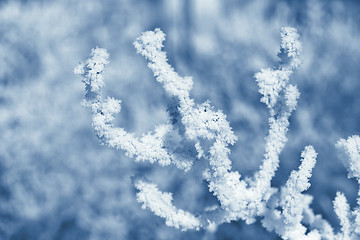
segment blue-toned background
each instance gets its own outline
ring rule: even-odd
[[[249,176],[259,168],[264,152],[264,138],[268,131],[266,106],[259,102],[260,98],[253,75],[262,68],[276,66],[281,26],[291,26],[297,28],[303,43],[303,64],[291,79],[297,84],[301,95],[296,112],[292,116],[287,145],[281,156],[280,168],[273,182],[274,187],[284,185],[291,170],[298,168],[301,150],[308,144],[313,144],[318,153],[318,161],[313,173],[309,194],[314,195],[313,208],[339,230],[338,221],[331,206],[337,190],[344,192],[352,207],[356,206],[357,185],[353,179],[347,179],[347,173],[334,147],[337,139],[360,133],[360,1],[335,1],[305,0],[301,1],[169,0],[158,1],[132,0],[92,0],[24,1],[0,1],[0,239],[38,240],[89,239],[277,239],[276,235],[263,229],[259,222],[249,226],[241,221],[220,225],[216,232],[194,231],[183,232],[165,226],[164,220],[141,208],[134,198],[136,193],[129,177],[140,174],[158,184],[161,190],[173,192],[175,205],[195,213],[218,202],[209,192],[205,182],[200,183],[173,167],[162,168],[146,163],[135,163],[122,152],[100,145],[91,127],[91,112],[80,104],[84,94],[83,84],[72,72],[75,65],[88,57],[90,50],[96,46],[106,48],[110,54],[110,62],[105,73],[105,94],[122,100],[122,110],[116,123],[139,136],[167,119],[166,98],[160,85],[154,80],[145,60],[135,52],[132,43],[141,32],[159,27],[167,34],[165,46],[170,62],[181,75],[194,76],[192,97],[199,103],[209,99],[215,107],[225,112],[239,140],[232,150],[233,167],[244,176]]]

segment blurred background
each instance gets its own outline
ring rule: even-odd
[[[297,85],[301,94],[297,109],[292,116],[287,145],[281,156],[279,169],[271,184],[276,187],[284,185],[291,171],[299,166],[301,152],[306,145],[312,144],[318,152],[318,160],[311,179],[311,187],[308,192],[315,197],[312,206],[316,213],[322,214],[337,231],[340,227],[331,205],[337,191],[344,191],[352,208],[356,206],[357,185],[354,179],[348,179],[346,170],[334,146],[338,139],[360,133],[360,14],[360,1],[310,0],[297,1],[275,0],[229,1],[211,0],[110,0],[106,1],[96,0],[80,1],[72,0],[44,1],[0,1],[0,239],[22,240],[119,239],[277,239],[276,235],[263,229],[258,221],[250,226],[241,221],[220,225],[215,232],[197,231],[182,232],[165,226],[164,220],[143,209],[136,201],[136,193],[130,178],[138,173],[158,184],[161,190],[173,192],[175,205],[195,213],[200,212],[206,207],[218,204],[217,200],[208,190],[206,182],[197,182],[189,175],[171,166],[163,168],[145,163],[136,163],[122,152],[101,145],[92,129],[90,111],[80,105],[85,90],[79,77],[74,76],[73,69],[76,64],[87,59],[92,48],[99,46],[109,50],[111,61],[104,74],[106,85],[103,93],[122,100],[122,111],[117,117],[116,123],[139,136],[167,120],[167,99],[161,87],[154,79],[145,59],[137,54],[131,43],[143,32],[159,27],[168,35],[165,45],[169,61],[181,76],[193,76],[194,82],[192,97],[199,103],[209,99],[217,109],[222,109],[239,139],[232,152],[233,169],[249,177],[259,168],[264,152],[264,139],[268,130],[268,113],[265,104],[260,103],[260,96],[253,75],[262,68],[276,67],[280,41],[280,28],[286,26],[297,27],[303,46],[303,65],[292,77],[292,82]]]

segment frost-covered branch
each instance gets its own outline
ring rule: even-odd
[[[348,178],[356,178],[358,182],[359,188],[357,202],[357,207],[352,211],[350,211],[350,207],[343,193],[338,192],[334,201],[334,209],[340,221],[341,227],[342,232],[337,235],[337,239],[360,239],[360,136],[354,135],[345,140],[346,139],[340,139],[336,146],[348,155],[347,161],[344,162],[348,169]]]
[[[138,138],[113,124],[114,116],[121,111],[121,101],[113,98],[102,99],[101,90],[104,84],[102,75],[109,56],[106,50],[98,48],[92,50],[90,59],[73,70],[77,75],[81,75],[85,84],[85,96],[84,105],[92,108],[93,118],[93,126],[100,139],[109,146],[124,150],[129,157],[134,157],[136,161],[158,162],[162,166],[173,164],[186,171],[193,167],[193,173],[200,173],[208,183],[209,190],[219,200],[220,208],[207,209],[196,215],[175,207],[172,202],[172,194],[160,191],[155,184],[136,179],[137,201],[157,215],[165,219],[166,225],[184,230],[206,228],[210,229],[224,222],[243,220],[250,224],[260,218],[263,227],[270,231],[274,231],[284,239],[307,239],[311,240],[324,239],[354,239],[360,233],[360,211],[358,206],[352,213],[343,194],[338,193],[334,201],[335,212],[339,217],[343,232],[335,235],[329,223],[319,215],[315,214],[311,208],[312,197],[304,193],[310,186],[309,180],[316,162],[317,153],[312,146],[306,146],[301,155],[301,163],[297,171],[292,171],[285,185],[278,189],[271,186],[271,181],[279,165],[280,155],[287,141],[286,134],[288,130],[291,113],[295,110],[300,93],[295,85],[290,84],[290,77],[300,65],[301,44],[296,29],[285,26],[281,31],[281,47],[278,55],[280,60],[277,68],[262,69],[254,75],[262,95],[261,102],[265,103],[269,111],[269,132],[265,140],[265,155],[259,170],[249,179],[241,179],[240,172],[232,170],[229,145],[234,145],[237,139],[224,113],[220,110],[215,110],[209,101],[197,105],[190,93],[193,84],[192,77],[180,77],[167,61],[166,52],[162,51],[165,34],[159,29],[142,33],[134,43],[136,50],[149,61],[148,65],[156,78],[173,101],[168,113],[177,120],[157,126],[154,131],[144,134]],[[338,146],[344,148],[350,157],[349,166],[349,176],[356,177],[360,182],[360,156],[359,151],[360,139],[357,135],[345,140],[339,141]],[[193,145],[194,152],[185,157],[173,152],[171,136],[181,135],[182,141]],[[193,161],[205,162],[206,169],[199,168]]]
[[[285,55],[278,69],[265,69],[254,75],[259,87],[259,91],[263,96],[262,101],[268,106],[270,113],[269,123],[270,127],[269,133],[266,138],[265,151],[265,157],[259,171],[254,176],[250,183],[240,179],[240,174],[236,171],[231,171],[231,162],[228,156],[230,152],[227,142],[217,139],[210,150],[210,161],[211,169],[207,175],[210,190],[218,197],[222,207],[229,213],[225,220],[228,221],[240,218],[249,223],[254,222],[256,217],[265,215],[266,209],[266,203],[275,190],[271,188],[271,180],[275,174],[279,164],[279,156],[287,140],[286,134],[289,124],[288,120],[292,112],[296,107],[299,95],[296,86],[289,84],[289,78],[292,73],[300,64],[299,55],[301,47],[296,30],[292,28],[282,28],[282,48],[280,54]]]
[[[274,194],[270,200],[266,212],[265,216],[262,222],[264,227],[271,231],[273,230],[283,237],[283,239],[321,239],[319,231],[314,226],[314,230],[307,234],[306,235],[307,228],[302,224],[304,210],[309,208],[312,198],[312,196],[301,194],[310,187],[309,179],[310,179],[312,170],[315,166],[317,154],[312,146],[306,146],[301,155],[302,159],[298,171],[292,171],[290,176],[285,186],[281,188],[280,194]]]
[[[151,163],[157,162],[163,166],[173,163],[178,167],[187,170],[190,168],[192,163],[187,159],[178,159],[166,150],[165,136],[172,131],[172,125],[167,123],[156,126],[154,131],[143,134],[141,138],[136,138],[133,133],[129,133],[122,128],[115,127],[112,122],[114,119],[114,114],[119,113],[121,109],[121,101],[109,97],[104,101],[101,96],[101,90],[104,84],[103,78],[102,74],[108,61],[109,55],[105,49],[100,48],[96,48],[91,51],[91,58],[84,63],[79,64],[74,70],[75,74],[82,76],[82,80],[85,85],[85,97],[83,104],[91,108],[93,115],[93,126],[98,135],[108,146],[124,150],[129,157],[135,157],[136,161],[148,161]]]
[[[317,154],[312,146],[307,146],[304,150],[301,155],[301,164],[298,171],[292,171],[292,172],[287,182],[285,187],[281,191],[281,203],[280,203],[283,207],[283,213],[285,220],[286,224],[298,224],[301,222],[303,209],[303,197],[301,193],[308,189],[310,186],[309,180],[312,174],[312,169],[314,168]]]
[[[172,203],[172,194],[167,192],[163,193],[164,192],[159,191],[156,185],[151,183],[148,183],[142,180],[139,180],[135,183],[135,187],[140,191],[137,194],[137,201],[143,204],[142,206],[145,210],[145,208],[149,208],[156,215],[166,219],[166,225],[180,229],[184,231],[191,229],[197,229],[197,230],[201,227],[201,223],[199,219],[190,213],[181,209],[177,209]]]
[[[279,54],[283,59],[279,68],[275,70],[269,68],[261,71],[255,74],[255,78],[258,83],[259,91],[263,96],[261,101],[265,103],[269,109],[270,115],[269,122],[270,128],[268,136],[266,138],[265,150],[266,154],[259,172],[256,175],[255,184],[258,192],[263,192],[270,189],[270,182],[273,176],[274,176],[279,164],[279,156],[287,141],[286,135],[289,125],[289,118],[293,110],[295,110],[297,104],[297,100],[300,95],[296,86],[289,84],[289,78],[293,71],[299,67],[301,62],[300,58],[301,44],[298,39],[299,37],[295,29],[287,27],[282,29],[281,35],[282,37],[281,50]]]

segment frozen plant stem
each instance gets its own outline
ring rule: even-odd
[[[126,155],[140,161],[156,162],[161,166],[172,164],[186,172],[198,166],[193,161],[208,161],[208,168],[202,171],[203,178],[207,180],[209,189],[218,199],[221,208],[206,211],[196,216],[189,212],[175,207],[172,202],[172,194],[160,191],[156,185],[139,178],[134,181],[137,191],[137,201],[141,203],[143,208],[148,208],[156,215],[165,219],[166,225],[183,230],[207,228],[226,222],[244,220],[249,224],[260,218],[264,228],[275,232],[284,239],[355,239],[359,237],[360,229],[360,211],[358,206],[351,214],[344,194],[338,193],[334,201],[335,212],[339,217],[343,230],[335,235],[330,224],[319,215],[315,215],[310,207],[312,197],[302,193],[310,187],[309,180],[316,162],[317,153],[312,146],[306,146],[301,155],[301,163],[297,171],[293,171],[285,185],[278,189],[271,187],[271,181],[279,165],[279,156],[287,141],[286,135],[291,114],[295,109],[300,95],[296,86],[289,83],[291,74],[301,65],[300,55],[301,45],[296,28],[285,27],[280,30],[282,40],[279,55],[280,61],[277,68],[262,69],[254,75],[262,95],[261,102],[265,103],[269,111],[269,132],[266,138],[264,158],[259,170],[248,180],[242,180],[238,171],[233,171],[229,156],[230,152],[229,145],[233,145],[238,140],[221,110],[214,110],[209,100],[197,105],[190,95],[193,83],[192,77],[180,77],[168,63],[166,53],[162,50],[165,34],[159,29],[142,33],[134,43],[136,50],[149,61],[148,66],[152,70],[157,81],[162,84],[167,94],[175,100],[173,107],[179,121],[170,121],[155,127],[154,131],[144,134],[139,138],[112,123],[115,114],[121,111],[121,101],[109,97],[104,100],[101,95],[101,90],[104,84],[102,74],[108,61],[109,55],[105,49],[97,48],[92,50],[90,59],[74,68],[75,74],[80,75],[85,85],[85,94],[84,105],[91,108],[93,115],[93,126],[99,138],[108,146],[124,150]],[[338,146],[343,147],[350,157],[349,172],[360,181],[360,171],[359,136],[354,136],[346,140],[340,140]],[[194,145],[193,150],[186,154],[181,154],[173,151],[171,146],[180,144],[186,140]],[[182,141],[172,141],[176,136],[181,135]]]

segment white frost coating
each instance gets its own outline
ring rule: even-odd
[[[360,136],[355,135],[345,139],[341,139],[337,142],[336,147],[344,152],[348,155],[347,161],[344,162],[348,170],[348,177],[357,179],[359,186],[358,196],[357,201],[357,206],[354,210],[350,212],[350,207],[347,202],[346,198],[342,193],[338,193],[334,201],[334,209],[336,213],[340,220],[340,223],[342,227],[342,232],[337,235],[337,239],[360,239]]]
[[[300,94],[296,86],[289,84],[287,88],[285,90],[285,95],[286,105],[289,107],[290,111],[296,110],[295,109],[297,105],[297,100],[300,96]]]
[[[259,91],[263,96],[261,101],[265,103],[270,109],[273,108],[278,101],[280,96],[280,92],[288,85],[289,78],[293,71],[297,69],[301,64],[300,54],[302,50],[302,46],[297,33],[296,29],[288,27],[284,27],[281,31],[281,35],[282,39],[280,52],[278,54],[281,60],[279,69],[275,70],[269,68],[267,69],[263,69],[259,72],[255,74],[255,77],[259,87]],[[294,94],[292,98],[290,97],[292,105],[296,104],[295,100],[299,97],[297,93],[294,92],[295,90],[292,85],[292,89],[289,89],[290,93]],[[271,114],[273,113],[271,110]]]
[[[267,69],[263,69],[259,72],[255,74],[255,78],[258,83],[259,91],[263,96],[260,101],[264,103],[269,107],[267,108],[273,108],[277,102],[279,98],[279,95],[280,91],[284,89],[287,84],[288,83],[291,72],[290,70],[277,70]]]
[[[190,213],[181,209],[177,209],[172,203],[172,194],[167,192],[160,192],[155,184],[145,182],[141,180],[139,180],[135,183],[135,187],[140,191],[136,194],[138,202],[142,203],[142,208],[148,208],[156,215],[165,219],[166,221],[166,225],[180,229],[184,231],[191,229],[199,230],[201,226],[200,220]]]
[[[75,74],[82,76],[85,84],[85,97],[84,104],[92,109],[93,117],[93,126],[99,137],[109,146],[125,150],[126,154],[138,161],[158,162],[162,166],[173,164],[186,171],[192,167],[193,158],[199,161],[208,161],[208,168],[202,174],[208,182],[209,190],[219,199],[220,208],[208,209],[196,216],[184,210],[176,208],[172,203],[172,193],[162,193],[154,184],[135,179],[135,186],[138,190],[137,199],[144,208],[148,208],[156,215],[165,219],[167,225],[183,230],[205,228],[212,229],[224,222],[243,220],[250,224],[258,218],[268,231],[275,231],[281,238],[294,240],[343,239],[357,239],[360,229],[360,212],[359,207],[350,212],[345,196],[339,193],[334,202],[335,211],[339,217],[342,227],[342,233],[334,234],[330,224],[310,208],[312,197],[302,193],[310,187],[309,180],[316,162],[317,154],[312,146],[306,146],[301,155],[301,164],[298,170],[292,172],[285,186],[275,190],[270,184],[279,165],[279,157],[287,141],[286,135],[291,114],[296,108],[300,94],[296,86],[289,84],[291,74],[300,66],[301,44],[296,29],[287,27],[281,30],[281,48],[279,54],[280,62],[277,68],[262,69],[254,75],[262,95],[261,101],[266,104],[269,110],[269,132],[266,138],[264,159],[258,171],[249,179],[243,181],[238,171],[232,171],[232,163],[229,158],[230,152],[229,146],[235,143],[237,138],[221,110],[214,110],[209,100],[199,105],[189,96],[193,83],[191,77],[180,77],[168,63],[166,53],[162,51],[165,34],[159,29],[142,33],[134,43],[137,52],[145,57],[149,62],[148,66],[152,70],[157,81],[162,84],[165,90],[176,102],[169,113],[178,120],[157,126],[154,131],[144,134],[140,139],[120,128],[113,126],[114,114],[119,113],[121,109],[121,101],[113,98],[102,99],[100,91],[104,84],[102,75],[109,56],[105,49],[97,48],[92,50],[90,59],[74,69]],[[360,182],[360,136],[354,136],[346,140],[340,140],[337,146],[345,149],[349,156],[349,176],[356,177]],[[177,159],[175,152],[171,152],[171,142],[166,142],[179,137],[193,144],[195,151],[184,158]],[[182,124],[183,131],[181,137],[177,124]]]
[[[300,223],[302,219],[302,215],[304,207],[304,202],[302,192],[308,189],[310,186],[309,180],[312,174],[312,170],[315,166],[317,154],[312,146],[307,146],[304,150],[301,155],[301,164],[298,171],[292,171],[290,176],[284,188],[282,188],[281,193],[282,196],[280,205],[282,205],[283,210],[283,214],[285,218],[285,223],[295,225]]]
[[[211,140],[215,138],[220,138],[233,145],[237,139],[232,130],[229,124],[226,120],[226,115],[219,110],[215,112],[209,101],[195,106],[194,100],[189,97],[193,82],[190,77],[180,77],[168,63],[167,60],[166,53],[160,50],[163,46],[162,41],[165,41],[165,34],[158,28],[154,31],[149,31],[142,33],[142,35],[135,40],[134,45],[138,53],[142,55],[150,61],[148,65],[153,72],[158,82],[163,84],[165,90],[169,95],[177,97],[179,101],[179,105],[178,110],[182,117],[182,122],[185,128],[187,138],[191,140],[198,140],[199,138]]]
[[[313,197],[309,195],[304,195],[304,203],[303,217],[302,221],[303,223],[309,225],[307,226],[311,226],[311,229],[317,229],[321,236],[321,239],[328,240],[336,239],[334,234],[333,229],[329,223],[325,220],[323,218],[320,214],[314,214],[313,210],[309,207],[313,199]]]
[[[190,160],[183,160],[176,159],[173,155],[168,153],[165,146],[165,136],[172,131],[172,125],[168,124],[163,124],[156,127],[154,131],[143,134],[141,138],[137,138],[131,133],[126,132],[124,129],[113,126],[114,114],[119,113],[121,109],[121,101],[113,98],[102,99],[100,90],[104,85],[102,74],[108,61],[109,55],[105,49],[97,47],[91,51],[91,58],[88,59],[85,64],[81,63],[73,70],[75,74],[82,76],[82,80],[85,84],[85,98],[83,102],[84,106],[88,106],[92,109],[93,117],[93,126],[98,135],[108,146],[124,150],[129,157],[134,157],[136,161],[148,161],[151,163],[157,162],[163,166],[173,163],[178,167],[182,169],[189,170],[192,164]]]
[[[221,221],[228,221],[242,219],[249,223],[254,222],[256,217],[265,215],[266,209],[266,202],[275,191],[271,187],[271,180],[278,166],[279,156],[287,140],[285,135],[288,128],[290,114],[296,107],[299,94],[295,86],[289,84],[289,78],[296,66],[291,62],[302,62],[298,59],[301,46],[295,29],[285,27],[282,31],[283,39],[281,53],[287,54],[286,61],[290,63],[288,68],[283,64],[276,70],[266,69],[255,75],[259,85],[260,91],[264,96],[262,100],[270,108],[270,117],[269,121],[270,127],[269,135],[266,139],[266,151],[265,158],[259,172],[255,176],[250,184],[240,179],[240,174],[236,171],[231,171],[232,165],[229,157],[230,151],[227,145],[232,144],[237,140],[224,114],[220,111],[215,112],[209,101],[196,106],[193,99],[189,98],[192,82],[190,78],[181,78],[167,62],[166,53],[161,51],[164,34],[158,29],[144,33],[135,41],[134,45],[139,53],[150,61],[149,65],[158,81],[164,85],[164,89],[172,96],[178,97],[179,103],[178,112],[180,112],[182,123],[185,127],[185,134],[189,140],[195,140],[199,155],[207,158],[210,164],[210,169],[203,174],[209,183],[209,189],[218,199],[222,208],[226,213]],[[203,152],[199,143],[201,138],[210,141],[210,148],[207,154]],[[301,233],[305,236],[306,229],[302,227],[301,231],[297,228],[288,233],[277,231],[280,235],[292,234],[297,236]],[[316,236],[316,232],[311,232],[310,236]],[[280,106],[284,103],[284,108]]]
[[[341,149],[342,148],[346,153],[349,157],[348,161],[344,161],[347,165],[349,174],[349,178],[356,178],[359,182],[360,178],[360,136],[356,135],[354,135],[345,140],[346,139],[340,139],[337,144],[336,146]]]
[[[298,34],[296,29],[289,27],[283,27],[281,31],[281,36],[282,40],[281,45],[281,53],[285,54],[285,55],[288,59],[289,60],[288,65],[290,68],[295,69],[299,67],[301,65],[300,54],[302,51],[302,45],[300,41],[298,40],[299,38],[299,34]]]
[[[83,64],[78,65],[74,70],[75,75],[76,74],[81,75],[85,74],[83,80],[83,82],[91,87],[90,91],[94,92],[98,92],[104,84],[103,77],[101,73],[105,70],[105,65],[109,63],[108,60],[109,56],[108,52],[104,49],[96,47],[95,49],[92,49],[91,54],[92,58],[87,60],[85,65]],[[86,70],[83,68],[86,67]]]
[[[271,186],[271,180],[274,176],[279,164],[279,156],[287,141],[286,134],[289,124],[289,118],[292,112],[296,107],[299,94],[296,87],[289,84],[289,78],[295,68],[291,67],[291,68],[280,66],[277,70],[270,69],[262,70],[254,76],[259,86],[259,92],[264,95],[261,101],[268,106],[270,114],[269,122],[270,128],[268,136],[266,138],[264,159],[259,171],[255,175],[253,185],[255,185],[255,192],[262,195],[262,199],[266,200],[266,196],[272,191]],[[294,45],[302,47],[299,41],[299,36],[294,28],[282,28],[282,41],[281,48],[279,55],[283,53],[288,54],[287,61],[289,62],[298,61],[300,64],[299,54],[293,54],[293,48],[289,48],[288,46]],[[292,32],[291,38],[285,34],[287,32]],[[296,49],[296,51],[300,51],[300,49]]]
[[[269,230],[277,232],[284,239],[306,239],[313,240],[318,239],[320,240],[322,236],[321,233],[325,233],[324,227],[314,225],[315,219],[309,219],[310,217],[314,218],[315,217],[309,206],[312,200],[311,196],[302,194],[303,191],[307,190],[310,186],[309,180],[312,170],[315,166],[317,154],[312,146],[306,146],[301,155],[301,165],[297,171],[292,171],[288,180],[285,186],[281,188],[281,193],[273,195],[268,204],[269,209],[266,210],[265,216],[262,222],[264,227]],[[302,225],[303,215],[308,209],[308,219],[307,223],[313,223],[313,230],[306,234],[306,227]],[[327,230],[331,233],[327,235],[333,236],[331,227]]]
[[[339,239],[348,240],[352,239],[350,237],[351,230],[350,219],[350,207],[348,203],[347,202],[346,198],[342,193],[338,192],[337,191],[336,197],[333,203],[334,203],[334,209],[340,221],[340,222],[342,233],[339,233],[337,237]]]
[[[135,40],[134,45],[138,53],[142,55],[150,61],[149,66],[152,70],[158,82],[163,83],[165,89],[169,94],[180,97],[188,97],[188,96],[193,84],[192,79],[189,77],[181,78],[167,62],[166,53],[161,51],[162,46],[165,39],[165,34],[158,28],[153,31],[149,31],[142,33],[142,35]]]

